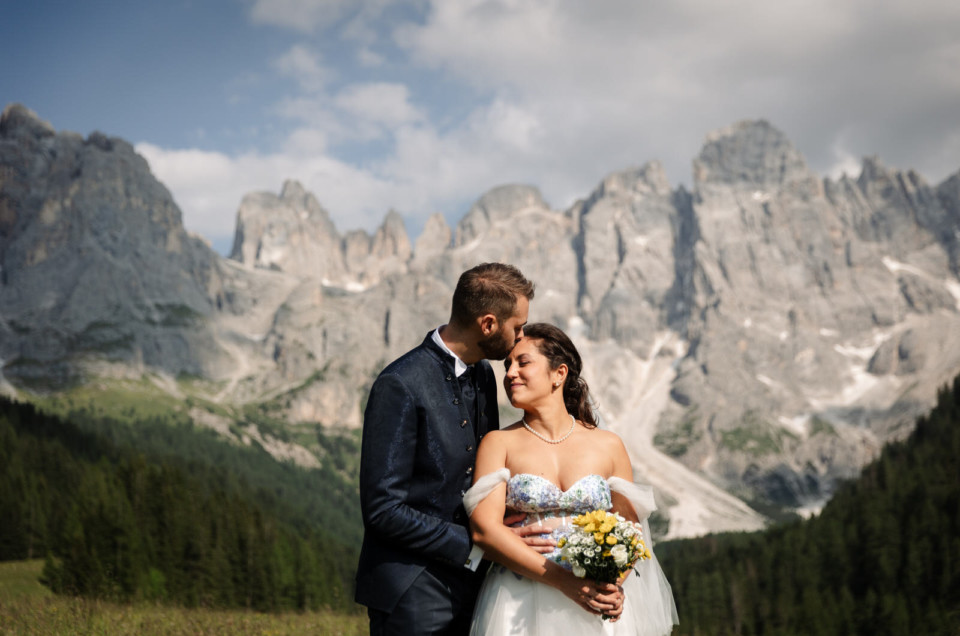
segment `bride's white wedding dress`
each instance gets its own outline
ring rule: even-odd
[[[483,584],[474,613],[471,635],[491,636],[496,635],[612,634],[621,635],[662,636],[669,633],[678,621],[671,589],[655,557],[637,564],[624,583],[625,599],[623,612],[619,621],[611,623],[587,612],[554,588],[523,577],[498,564],[492,564]],[[500,483],[507,483],[506,504],[508,508],[528,513],[525,525],[542,524],[545,534],[558,539],[570,531],[573,516],[598,509],[611,509],[611,492],[617,492],[630,500],[644,526],[644,538],[650,548],[650,535],[646,519],[655,508],[651,489],[616,477],[605,479],[599,475],[586,475],[565,491],[548,480],[536,475],[521,473],[511,476],[506,467],[479,479],[463,498],[468,514]],[[545,557],[563,565],[559,549]]]

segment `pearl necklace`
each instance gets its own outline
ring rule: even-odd
[[[521,422],[526,429],[545,442],[552,444],[559,444],[569,437],[574,431],[576,424],[576,419],[571,415],[570,415],[572,422],[570,430],[558,439],[550,439],[532,428],[526,423],[525,418],[522,418]]]

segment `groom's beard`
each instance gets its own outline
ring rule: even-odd
[[[509,354],[515,343],[515,339],[507,341],[501,331],[499,331],[483,339],[478,342],[478,346],[484,354],[485,359],[492,360],[504,360]]]

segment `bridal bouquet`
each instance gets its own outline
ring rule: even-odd
[[[602,583],[614,583],[629,571],[632,566],[639,560],[651,558],[651,554],[644,541],[641,525],[627,521],[619,515],[602,510],[596,510],[573,518],[573,527],[568,535],[558,541],[562,559],[571,565],[574,575],[581,578],[586,577]]]

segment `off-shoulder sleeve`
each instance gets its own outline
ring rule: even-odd
[[[625,633],[635,634],[639,636],[663,636],[670,633],[673,627],[679,622],[671,587],[652,549],[652,538],[648,521],[649,515],[657,509],[654,499],[652,487],[631,482],[614,476],[607,480],[611,491],[626,497],[634,508],[642,525],[644,540],[651,553],[651,558],[637,563],[634,567],[635,575],[629,576],[624,584],[625,590],[624,612],[620,624]],[[627,624],[634,625],[628,628]]]
[[[626,497],[634,508],[640,521],[647,519],[651,513],[657,509],[654,499],[652,486],[636,484],[627,480],[613,476],[607,480],[610,490]]]
[[[478,479],[471,488],[464,493],[463,504],[469,517],[473,512],[479,503],[489,495],[500,483],[504,483],[508,481],[510,477],[510,470],[505,467],[483,476]]]

